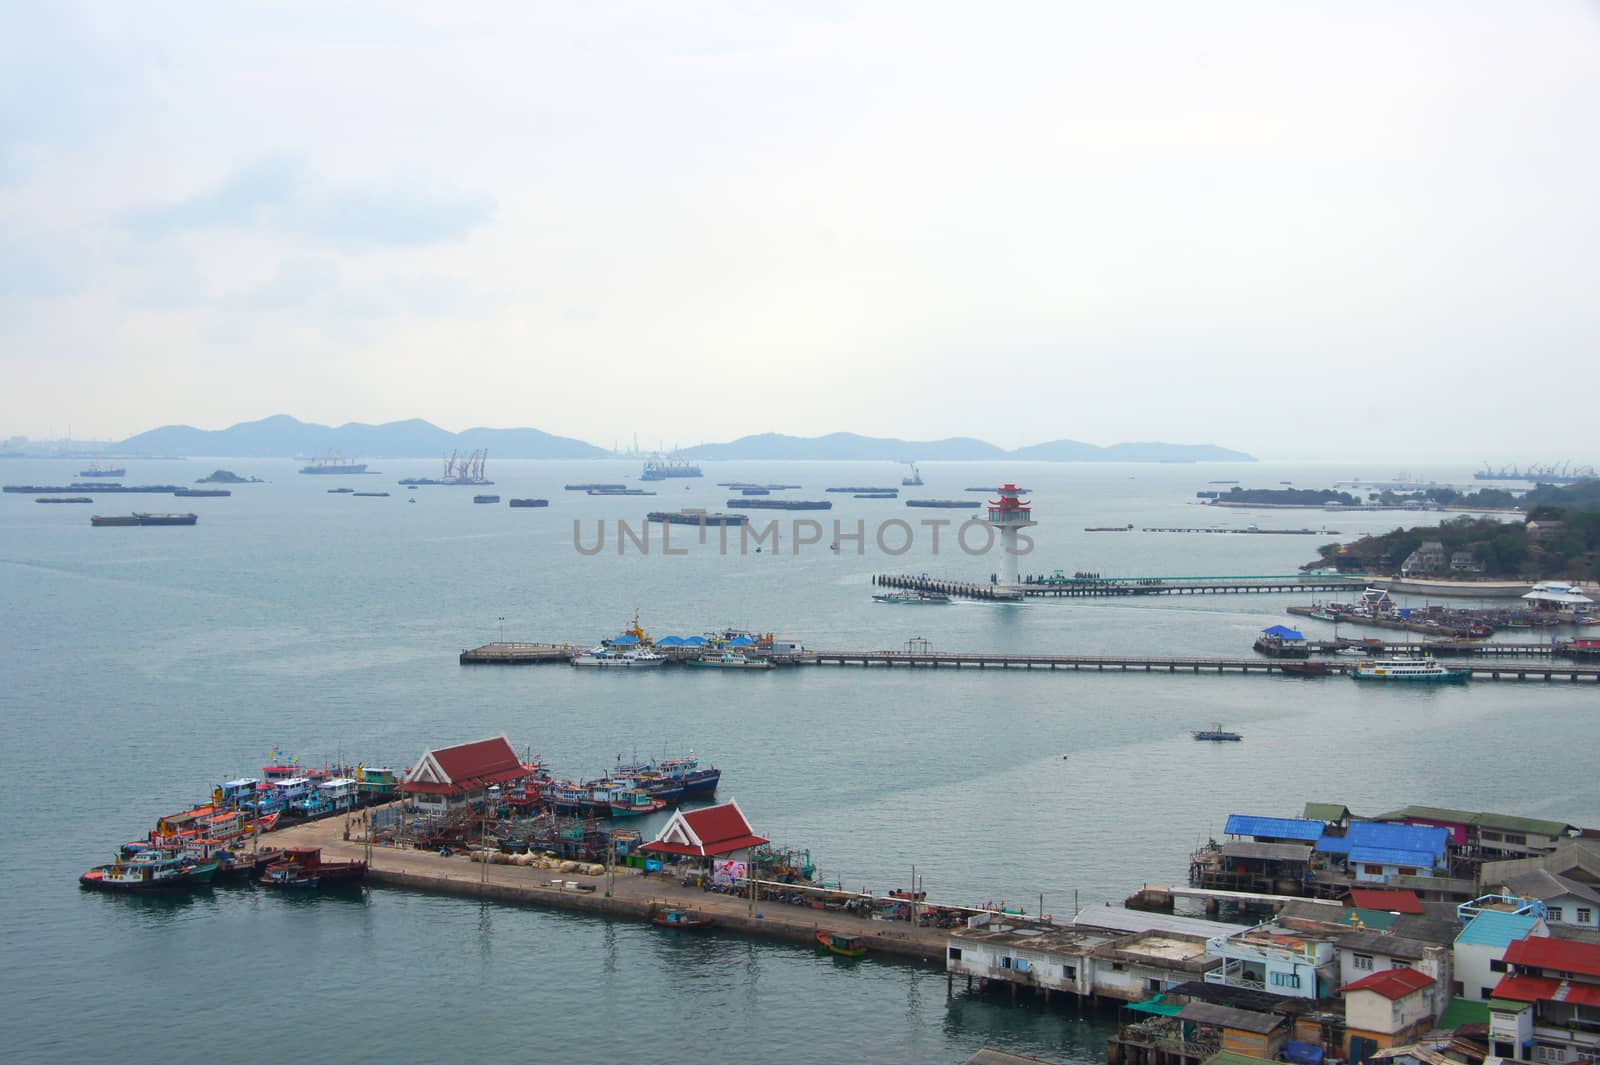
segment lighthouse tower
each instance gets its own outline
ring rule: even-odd
[[[1008,483],[999,488],[1000,500],[990,502],[986,524],[999,531],[1002,543],[1002,555],[1001,584],[1008,589],[1016,589],[1020,583],[1018,572],[1018,534],[1020,530],[1038,524],[1032,519],[1031,504],[1020,499],[1020,491],[1013,483]]]

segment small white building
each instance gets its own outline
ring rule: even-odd
[[[1434,1019],[1443,1010],[1435,1004],[1440,995],[1437,982],[1430,976],[1409,969],[1390,969],[1340,988],[1345,1003],[1347,1036],[1344,1057],[1351,1062],[1364,1062],[1374,1051],[1411,1042],[1417,1035],[1431,1027]]]
[[[1439,988],[1450,988],[1452,979],[1452,955],[1449,947],[1379,931],[1361,930],[1340,935],[1337,942],[1340,965],[1340,981],[1348,986],[1374,974],[1397,969],[1412,970],[1432,978]],[[1448,995],[1434,995],[1434,1006],[1441,1014],[1448,1002]]]
[[[1327,997],[1337,985],[1338,961],[1333,943],[1327,937],[1265,924],[1230,935],[1213,937],[1207,944],[1208,952],[1223,963],[1205,974],[1205,982],[1299,998],[1314,999]]]

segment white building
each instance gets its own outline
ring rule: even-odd
[[[1328,997],[1337,986],[1338,962],[1334,946],[1329,938],[1269,925],[1211,938],[1206,946],[1210,954],[1222,960],[1222,965],[1205,973],[1206,982],[1300,998],[1314,999]]]
[[[1452,955],[1450,949],[1440,945],[1383,932],[1364,930],[1341,935],[1337,940],[1340,980],[1345,985],[1353,984],[1374,974],[1392,970],[1413,970],[1429,977],[1441,988],[1450,988],[1452,980]],[[1440,994],[1433,997],[1436,1010],[1441,1013],[1448,1003],[1448,995]]]
[[[1483,910],[1473,917],[1456,939],[1453,950],[1453,992],[1458,997],[1477,1000],[1487,1000],[1493,997],[1494,989],[1506,972],[1505,953],[1511,944],[1530,935],[1548,935],[1548,928],[1538,913],[1517,913]]]

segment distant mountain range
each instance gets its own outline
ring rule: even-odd
[[[798,437],[767,433],[743,437],[727,443],[701,445],[678,450],[678,456],[699,459],[885,460],[899,462],[922,461],[964,461],[994,459],[1070,462],[1247,462],[1256,461],[1252,455],[1211,445],[1189,445],[1158,443],[1122,443],[1104,447],[1071,440],[1061,440],[1010,450],[974,438],[960,437],[931,441],[912,441],[838,433],[817,437]]]
[[[349,458],[430,458],[453,449],[467,451],[486,447],[497,458],[560,459],[610,457],[613,453],[582,441],[553,435],[532,428],[473,428],[454,434],[419,418],[376,425],[352,423],[334,427],[302,422],[288,415],[278,415],[220,430],[202,430],[187,426],[167,426],[134,436],[108,447],[114,454],[237,457],[292,457],[336,453]],[[698,445],[674,452],[678,457],[708,460],[813,460],[958,461],[1006,459],[1067,462],[1251,462],[1253,455],[1216,446],[1155,443],[1123,443],[1104,447],[1065,439],[1009,451],[970,436],[918,442],[838,432],[818,437],[799,437],[768,433],[743,437],[727,443]]]
[[[495,458],[595,458],[608,456],[610,452],[578,440],[556,436],[531,428],[496,429],[475,428],[454,434],[419,418],[376,425],[350,423],[336,427],[305,423],[286,415],[278,415],[220,430],[202,430],[187,426],[167,426],[128,438],[111,447],[117,454],[192,455],[227,457],[280,457],[311,456],[333,452],[349,458],[432,458],[454,449],[468,451],[486,447]]]

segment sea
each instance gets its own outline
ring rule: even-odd
[[[883,892],[918,880],[933,902],[1004,902],[1064,919],[1076,909],[1115,904],[1144,884],[1183,883],[1192,850],[1220,833],[1229,812],[1297,816],[1307,800],[1340,802],[1365,815],[1416,802],[1600,824],[1593,732],[1600,690],[1557,682],[1378,690],[1340,678],[981,670],[580,671],[565,666],[461,667],[460,650],[501,639],[591,645],[638,622],[655,637],[734,628],[795,638],[814,648],[1246,655],[1261,628],[1285,621],[1326,637],[1326,623],[1287,617],[1284,609],[1334,592],[897,606],[872,601],[874,573],[924,573],[985,582],[1003,565],[962,511],[927,511],[822,490],[897,485],[906,468],[889,463],[707,462],[703,478],[648,483],[655,497],[595,498],[562,486],[582,482],[639,483],[637,461],[490,461],[493,487],[399,487],[399,477],[437,476],[436,462],[375,460],[367,476],[304,476],[290,460],[128,460],[127,483],[189,483],[219,467],[263,479],[224,498],[95,495],[93,505],[36,505],[28,494],[0,496],[0,930],[0,1046],[7,1061],[136,1063],[220,1057],[282,1061],[840,1062],[959,1063],[984,1045],[1076,1065],[1100,1063],[1116,1015],[947,987],[939,969],[871,958],[852,964],[807,949],[722,935],[674,936],[644,924],[382,889],[347,898],[287,898],[238,887],[167,901],[83,893],[76,876],[227,778],[256,774],[279,750],[303,763],[410,767],[426,748],[500,735],[568,777],[600,775],[619,758],[693,754],[723,769],[720,797],[736,799],[761,834],[810,853],[821,878]],[[1028,489],[1037,522],[1021,572],[1153,577],[1294,574],[1325,543],[1438,519],[1438,514],[1206,509],[1197,491],[1396,480],[1395,468],[1365,463],[1083,464],[924,462],[917,496],[990,500],[966,489],[1012,481]],[[833,501],[831,512],[749,512],[779,534],[753,543],[643,528],[648,509],[725,508],[733,481],[804,485],[773,496]],[[69,483],[82,462],[28,459],[0,463],[4,483]],[[90,528],[89,515],[193,510],[196,527]],[[1313,528],[1315,536],[1145,532],[1144,527],[1241,528]],[[1471,466],[1410,467],[1409,478],[1471,484]],[[1245,735],[1240,744],[1196,744],[1189,731],[1219,723]],[[548,497],[545,509],[509,509],[518,496]]]

